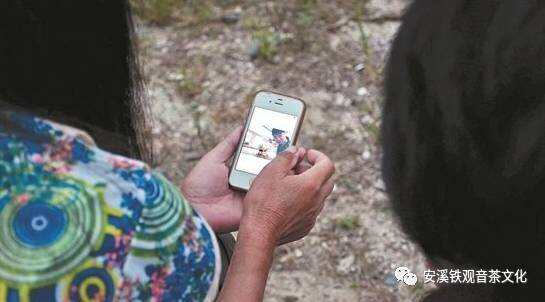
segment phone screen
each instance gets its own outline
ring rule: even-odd
[[[286,150],[292,143],[294,132],[296,129],[298,117],[294,115],[278,112],[258,107],[255,107],[252,114],[247,131],[245,135],[239,158],[235,168],[237,170],[257,175],[266,165],[280,153]]]

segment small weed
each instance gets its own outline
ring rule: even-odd
[[[340,218],[335,221],[336,225],[341,228],[348,231],[354,230],[360,227],[360,223],[359,216],[349,216],[341,218]]]
[[[299,49],[303,49],[312,41],[313,37],[311,30],[311,26],[315,23],[316,0],[297,0],[295,8],[295,41]]]
[[[202,91],[202,87],[199,82],[197,82],[195,78],[186,74],[182,80],[180,82],[178,86],[178,91],[183,94],[185,94],[191,96],[197,95]]]
[[[355,8],[355,12],[354,21],[356,22],[360,36],[360,42],[367,68],[366,67],[366,71],[371,81],[375,81],[380,78],[380,71],[377,70],[373,63],[373,57],[372,50],[369,44],[369,38],[364,29],[363,21],[366,7],[368,0],[357,3]]]
[[[198,136],[200,142],[203,149],[204,150],[209,150],[210,146],[207,143],[205,132],[205,127],[203,127],[203,125],[202,121],[204,117],[204,112],[201,108],[197,102],[192,102],[190,106],[190,109],[193,120],[194,127],[196,128],[197,132],[197,138]]]
[[[300,11],[302,12],[298,12],[297,15],[296,24],[298,28],[306,28],[313,24],[314,19],[313,15],[305,11]]]
[[[198,58],[193,62],[194,64],[188,67],[183,66],[179,68],[178,74],[177,83],[177,90],[179,94],[186,96],[192,97],[200,94],[203,90],[202,84],[205,79],[205,74],[206,68],[202,60]]]
[[[131,0],[132,7],[136,15],[137,15],[143,20],[150,23],[161,25],[165,25],[170,23],[173,19],[173,10],[179,1],[175,0]]]
[[[251,31],[255,31],[267,27],[267,23],[263,21],[265,20],[264,19],[253,15],[250,15],[242,19],[242,25],[245,30]]]
[[[314,18],[314,12],[316,5],[316,0],[298,0],[296,6],[296,20],[295,20],[298,27],[308,27],[313,24]]]
[[[364,126],[367,132],[372,138],[374,141],[378,142],[380,139],[380,130],[379,126],[373,123],[371,123]]]
[[[209,0],[197,1],[199,0],[131,0],[131,4],[136,15],[146,22],[158,25],[168,25],[176,22],[182,25],[200,25],[212,20],[215,18],[213,1]]]
[[[199,3],[203,1],[190,1],[192,4],[185,7],[187,11],[185,15],[191,15],[195,16],[195,20],[197,24],[201,24],[206,22],[214,18],[214,14],[213,9],[211,4],[205,3]]]
[[[269,62],[273,62],[274,57],[278,54],[279,49],[279,45],[281,41],[280,36],[272,30],[259,30],[254,32],[253,37],[257,48],[255,52],[255,56],[265,60]]]

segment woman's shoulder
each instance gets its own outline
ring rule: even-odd
[[[31,300],[66,300],[102,297],[106,300],[147,300],[152,297],[170,300],[201,300],[212,298],[217,290],[219,263],[218,249],[213,233],[201,217],[194,211],[173,184],[142,162],[109,153],[98,148],[83,132],[25,114],[0,112],[0,231],[13,235],[0,237],[0,300],[4,300],[2,295],[24,295]]]

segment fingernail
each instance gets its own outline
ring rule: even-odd
[[[297,147],[295,146],[291,146],[285,151],[291,153],[296,153],[297,151]]]

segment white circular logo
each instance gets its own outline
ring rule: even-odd
[[[406,274],[405,274],[403,278],[403,282],[408,285],[412,286],[416,285],[417,281],[417,277],[414,273],[410,273],[410,272]]]
[[[403,281],[403,276],[410,272],[409,268],[405,267],[398,267],[395,271],[394,275],[398,281]]]
[[[408,285],[412,286],[416,285],[417,281],[417,276],[413,273],[411,272],[409,268],[403,266],[397,268],[394,273],[395,277],[398,281],[398,282],[402,282]]]

